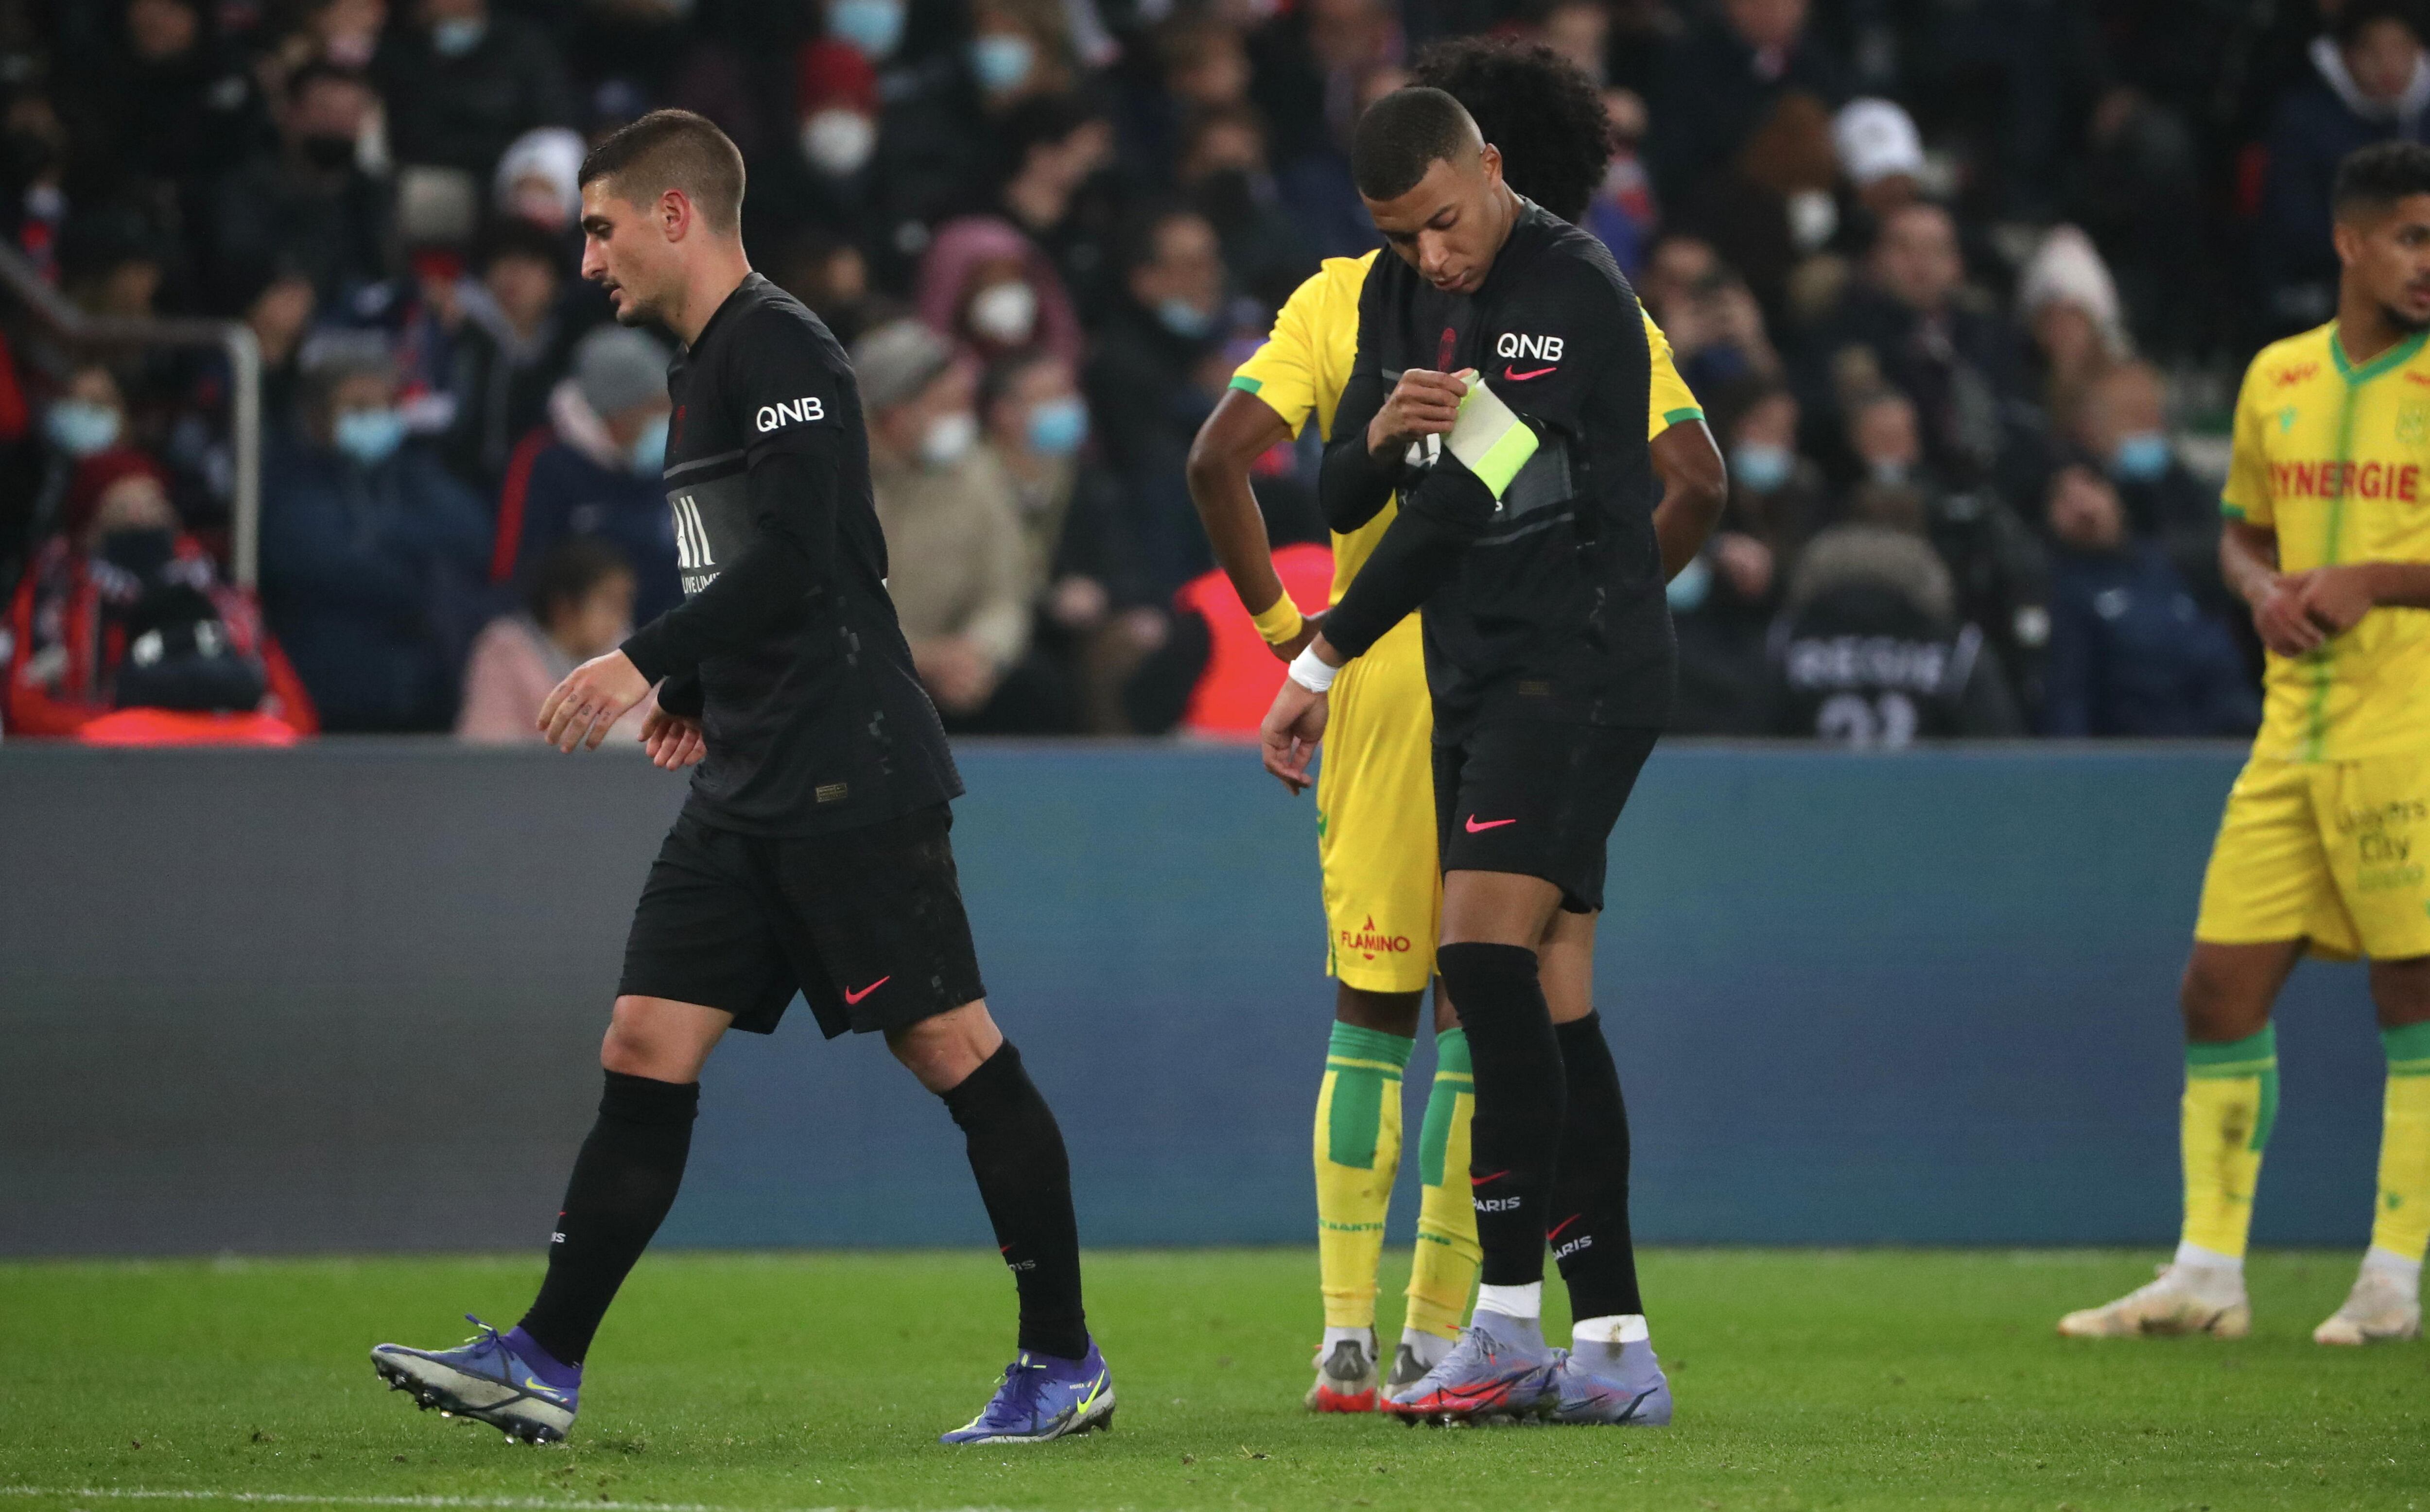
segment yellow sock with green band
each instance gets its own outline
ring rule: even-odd
[[[1318,1205],[1321,1285],[1327,1328],[1373,1327],[1385,1221],[1402,1149],[1402,1081],[1414,1039],[1338,1022],[1333,1025],[1315,1124],[1314,1159]]]
[[[1436,1067],[1422,1126],[1420,1155],[1422,1192],[1418,1232],[1405,1313],[1406,1328],[1444,1339],[1456,1338],[1482,1265],[1469,1181],[1470,1124],[1473,1100],[1473,1080],[1465,1031],[1455,1027],[1438,1035]]]
[[[2381,1032],[2388,1064],[2378,1178],[2377,1205],[2372,1247],[2420,1263],[2430,1244],[2430,1022]]]
[[[2246,1248],[2255,1186],[2277,1107],[2279,1080],[2273,1025],[2255,1035],[2223,1044],[2189,1043],[2181,1132],[2186,1197],[2182,1243],[2227,1261],[2240,1262]]]

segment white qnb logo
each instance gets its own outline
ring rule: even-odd
[[[823,399],[815,396],[805,397],[760,407],[757,413],[756,421],[757,432],[765,434],[791,423],[818,421],[824,418]]]
[[[713,561],[707,538],[695,499],[689,494],[676,497],[672,505],[679,570],[695,571],[708,567]]]
[[[1553,362],[1561,361],[1564,349],[1563,338],[1505,333],[1499,338],[1496,349],[1499,356],[1505,358],[1519,358]]]

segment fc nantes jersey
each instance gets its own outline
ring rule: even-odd
[[[2249,367],[2238,403],[2230,474],[2222,503],[2226,515],[2274,530],[2282,573],[2366,560],[2430,561],[2430,355],[2420,333],[2359,366],[2348,361],[2333,324],[2268,345]],[[2430,611],[2386,607],[2370,610],[2353,630],[2299,657],[2268,656],[2264,717],[2254,754],[2277,759],[2341,761],[2430,749]]]
[[[1238,370],[1230,385],[1257,396],[1282,417],[1298,436],[1312,410],[1326,441],[1356,357],[1359,294],[1374,251],[1356,258],[1326,258],[1318,272],[1296,290],[1278,313],[1270,338]],[[1669,342],[1649,314],[1643,316],[1652,360],[1648,440],[1684,420],[1701,420],[1704,413],[1677,373]],[[1397,511],[1391,503],[1352,534],[1333,536],[1335,569],[1330,599],[1337,604]]]

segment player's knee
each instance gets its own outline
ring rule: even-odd
[[[689,1047],[658,1022],[650,999],[623,996],[616,1001],[601,1050],[601,1065],[606,1072],[680,1083],[695,1079],[697,1069],[689,1064]]]
[[[988,1014],[983,1002],[978,1002],[886,1032],[890,1052],[929,1090],[942,1094],[970,1074],[1004,1043],[1004,1038]]]
[[[2259,993],[2199,950],[2189,961],[2180,985],[2180,1008],[2189,1039],[2203,1042],[2219,1042],[2244,1038],[2258,1031],[2267,1022],[2270,1007],[2269,993]]]
[[[2430,1021],[2430,955],[2398,960],[2373,962],[2371,971],[2371,988],[2379,1023],[2383,1028],[2399,1028]]]

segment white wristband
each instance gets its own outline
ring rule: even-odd
[[[1303,650],[1290,665],[1288,674],[1290,680],[1313,693],[1327,693],[1340,669],[1320,659],[1312,644]]]

